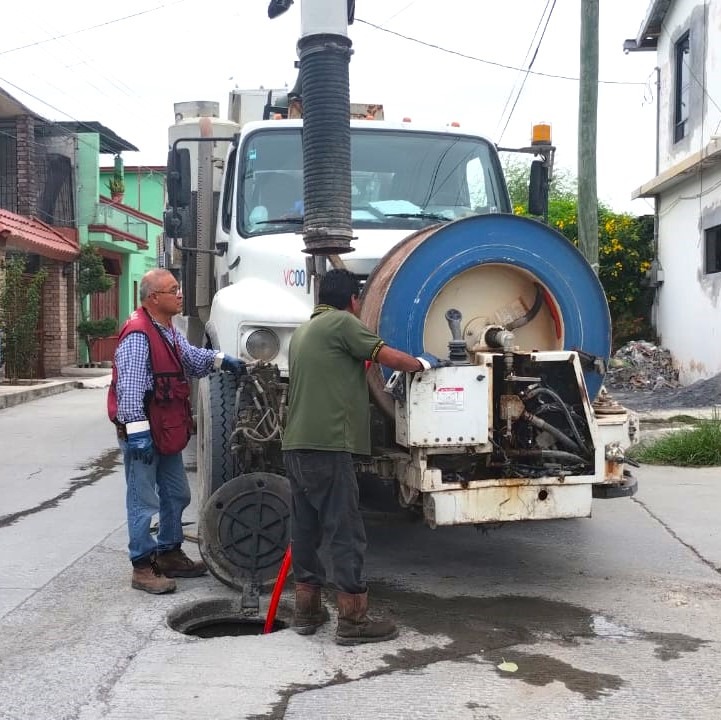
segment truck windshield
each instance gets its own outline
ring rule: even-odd
[[[352,223],[354,228],[416,229],[445,220],[453,220],[470,215],[511,211],[497,155],[488,142],[483,139],[442,133],[352,128],[351,140],[352,160]],[[300,128],[257,131],[247,138],[242,149],[239,201],[239,232],[244,236],[298,231],[303,221],[303,164]]]

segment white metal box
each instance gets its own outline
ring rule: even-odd
[[[488,443],[490,381],[487,368],[477,365],[456,365],[414,374],[405,374],[403,379],[404,385],[400,393],[396,392],[396,442],[405,447],[447,448],[481,445]]]

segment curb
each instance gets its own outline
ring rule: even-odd
[[[82,387],[83,383],[77,380],[66,380],[68,381],[53,382],[11,391],[3,393],[0,390],[0,410],[28,402],[32,400],[50,396],[58,394]]]

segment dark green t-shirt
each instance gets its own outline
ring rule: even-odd
[[[349,452],[366,455],[370,453],[370,436],[369,399],[365,373],[365,360],[373,360],[384,343],[350,312],[325,305],[320,305],[315,308],[310,320],[295,330],[291,339],[289,354],[289,373],[290,383],[287,422],[283,442],[283,450],[306,449]]]

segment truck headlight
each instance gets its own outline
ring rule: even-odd
[[[243,342],[245,349],[249,356],[256,360],[268,362],[274,359],[278,354],[280,350],[280,341],[278,335],[270,329],[264,328],[259,328],[246,333]]]

